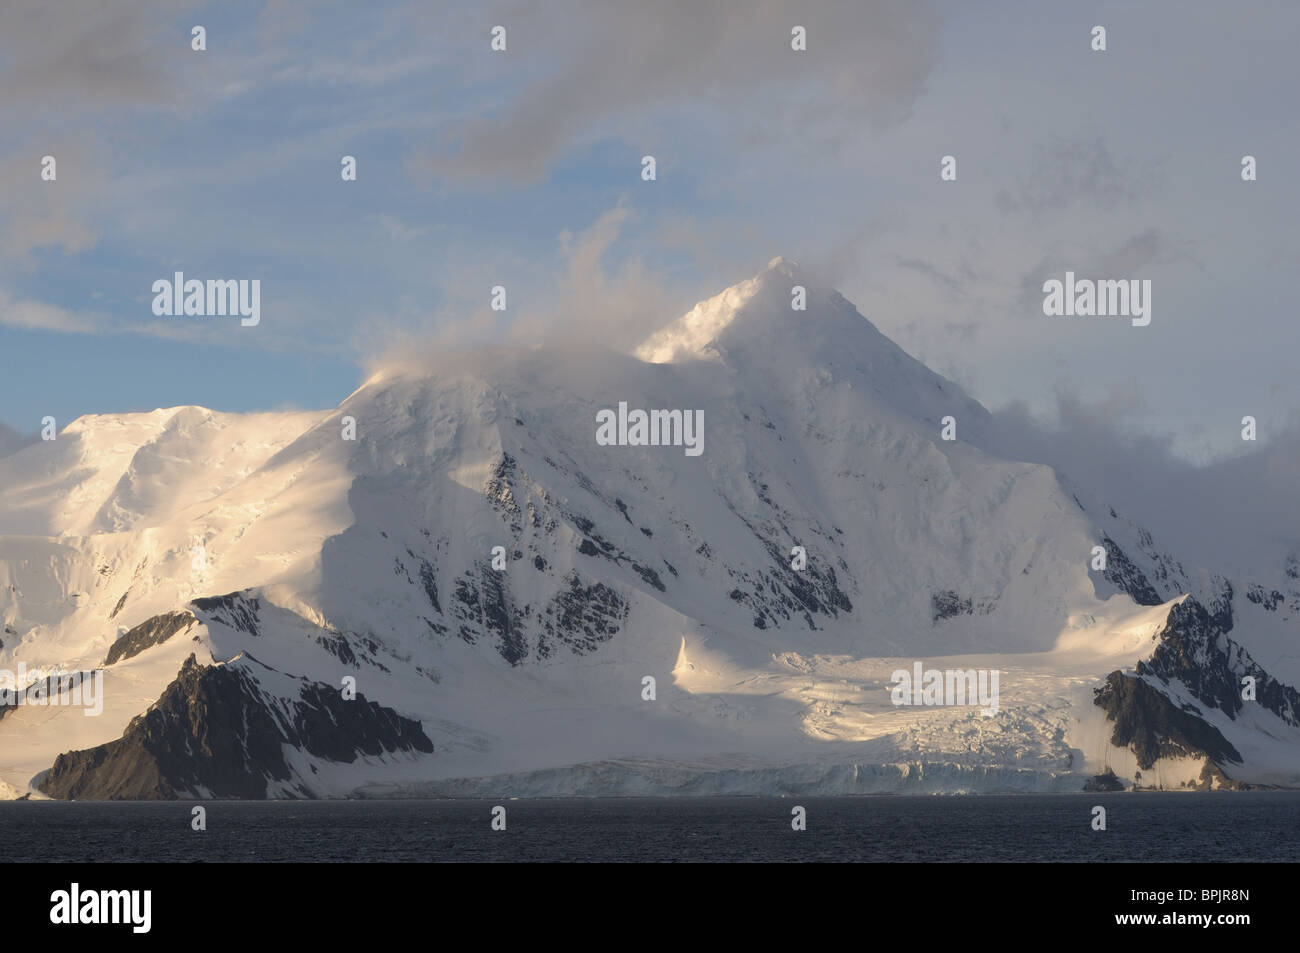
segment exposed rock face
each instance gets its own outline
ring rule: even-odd
[[[617,633],[628,612],[628,606],[616,590],[602,583],[584,585],[574,572],[565,577],[569,590],[558,593],[547,608],[544,622],[545,634],[539,641],[538,652],[543,658],[553,654],[555,641],[565,644],[577,655],[593,653],[599,644],[608,640]]]
[[[1255,584],[1250,587],[1246,593],[1246,598],[1253,603],[1260,605],[1269,612],[1276,612],[1285,599],[1284,593],[1275,589],[1267,592],[1262,586]]]
[[[236,592],[221,596],[193,599],[190,605],[211,618],[232,628],[256,636],[260,635],[259,622],[260,600],[243,592]]]
[[[994,610],[996,599],[974,599],[963,597],[953,590],[945,590],[933,594],[931,598],[931,616],[935,623],[962,615],[972,615],[976,613],[986,615]]]
[[[190,612],[171,612],[152,617],[123,634],[111,647],[104,661],[105,666],[133,657],[148,648],[165,642],[176,634],[186,631],[198,621]]]
[[[93,670],[60,671],[29,682],[18,693],[8,690],[0,690],[0,719],[21,706],[15,695],[25,695],[30,700],[38,698],[52,699],[65,693],[73,693],[72,698],[85,697],[88,705],[92,696],[90,692],[96,691],[93,684],[88,688],[84,687],[93,681],[98,673]]]
[[[87,800],[139,799],[144,800],[204,797],[263,799],[270,793],[311,796],[284,759],[285,744],[323,760],[351,763],[360,755],[376,756],[397,751],[432,752],[433,746],[417,722],[359,696],[348,701],[332,686],[300,679],[297,701],[272,696],[257,683],[259,674],[287,679],[246,655],[223,665],[200,665],[192,654],[152,708],[131,721],[121,739],[97,747],[60,755],[37,788],[52,797]]]
[[[1104,575],[1110,582],[1140,605],[1158,606],[1166,601],[1154,588],[1142,572],[1109,536],[1105,536],[1102,541],[1106,551],[1106,567]]]
[[[1241,756],[1218,730],[1198,716],[1180,709],[1166,696],[1142,679],[1125,675],[1117,671],[1108,676],[1105,685],[1096,691],[1096,702],[1116,724],[1111,740],[1116,747],[1132,747],[1141,769],[1150,769],[1158,759],[1205,755],[1217,763],[1228,761],[1241,763]]]
[[[1190,598],[1172,608],[1165,628],[1159,635],[1160,643],[1149,660],[1138,664],[1137,675],[1150,675],[1167,684],[1175,680],[1182,683],[1198,700],[1235,718],[1246,704],[1258,703],[1289,725],[1300,726],[1300,693],[1276,680],[1257,664],[1245,649],[1226,634],[1231,625],[1231,607],[1212,613],[1194,599]],[[1243,677],[1255,678],[1255,702],[1244,701],[1242,695]]]
[[[1142,769],[1150,769],[1158,758],[1206,756],[1215,776],[1202,778],[1206,786],[1233,787],[1224,765],[1243,761],[1240,754],[1205,717],[1205,709],[1217,709],[1234,721],[1247,705],[1258,704],[1288,725],[1300,726],[1300,692],[1277,681],[1253,660],[1245,649],[1226,634],[1232,625],[1232,587],[1224,581],[1220,595],[1209,609],[1191,596],[1171,609],[1165,627],[1157,634],[1158,646],[1148,660],[1138,663],[1134,675],[1113,671],[1096,694],[1095,701],[1115,724],[1112,744],[1132,748]],[[1254,678],[1255,699],[1242,698],[1245,678]],[[1175,703],[1180,693],[1192,700]]]

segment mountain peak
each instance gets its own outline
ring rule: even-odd
[[[797,262],[780,256],[777,256],[770,260],[763,273],[764,274],[776,272],[789,277],[792,277],[801,270]]]
[[[719,356],[715,343],[727,328],[744,315],[746,325],[757,323],[755,316],[761,315],[762,323],[772,323],[791,313],[791,289],[800,282],[802,271],[797,262],[779,256],[770,260],[766,267],[752,278],[742,281],[699,303],[688,313],[647,338],[634,352],[637,357],[649,363],[670,363],[683,360],[717,360]]]

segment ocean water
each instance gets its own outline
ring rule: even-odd
[[[929,797],[455,800],[230,802],[0,802],[0,838],[7,860],[22,862],[289,862],[537,862],[541,861],[758,862],[968,862],[1300,862],[1300,792],[1227,792]],[[206,808],[206,831],[191,830],[191,809],[200,803]],[[1093,806],[1106,808],[1106,831],[1092,830]],[[806,830],[792,830],[792,807],[806,808]],[[505,807],[506,830],[492,831],[492,810]]]

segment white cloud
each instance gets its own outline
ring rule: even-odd
[[[504,178],[527,182],[540,179],[551,160],[589,140],[606,126],[666,108],[692,108],[701,103],[721,107],[721,116],[747,123],[750,135],[785,138],[793,134],[838,136],[845,123],[889,124],[906,116],[923,88],[935,55],[941,20],[928,0],[805,0],[799,4],[770,0],[701,4],[695,0],[664,0],[651,4],[572,0],[520,8],[507,22],[514,42],[503,55],[512,66],[542,74],[520,88],[506,88],[503,108],[464,121],[450,133],[454,145],[422,158],[436,173],[462,178]],[[808,31],[808,51],[791,51],[791,29],[798,24]]]

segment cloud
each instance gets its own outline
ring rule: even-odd
[[[1019,178],[1014,185],[1000,189],[997,196],[998,207],[1005,212],[1059,212],[1076,202],[1110,209],[1132,202],[1149,200],[1157,194],[1165,179],[1160,162],[1118,161],[1100,138],[1079,139],[1056,136],[1035,148],[1035,159],[1027,173]]]
[[[38,330],[65,333],[101,333],[109,328],[109,318],[103,314],[92,312],[76,312],[37,301],[27,300],[16,300],[0,289],[0,325],[22,330]]]
[[[637,215],[624,199],[602,214],[590,227],[576,234],[565,232],[559,236],[559,255],[563,266],[556,284],[555,300],[548,310],[557,317],[548,334],[572,340],[598,340],[611,349],[629,352],[653,332],[685,312],[681,295],[689,289],[666,290],[674,284],[640,257],[631,254],[611,263],[612,251],[623,231]]]
[[[172,68],[183,55],[190,54],[188,30],[177,27],[177,18],[186,8],[169,0],[116,0],[112,4],[93,0],[6,0],[0,8],[0,114],[18,109],[52,104],[86,110],[107,103],[167,104],[177,102],[178,88]]]
[[[934,283],[942,287],[953,297],[959,299],[965,297],[966,284],[958,278],[945,273],[932,263],[915,258],[904,258],[895,254],[892,259],[900,267],[917,272],[929,278]]]
[[[0,419],[0,459],[40,439],[37,434],[24,435]]]
[[[66,253],[78,253],[94,247],[102,231],[90,222],[100,212],[97,197],[104,183],[104,175],[96,161],[93,145],[89,142],[79,143],[61,137],[44,143],[44,152],[14,153],[0,161],[0,256],[30,265],[29,253],[37,249],[59,247]],[[54,157],[57,178],[52,182],[41,179],[43,158],[45,154]]]
[[[1230,458],[1198,462],[1189,460],[1176,449],[1173,435],[1135,429],[1131,424],[1144,402],[1136,388],[1113,392],[1091,404],[1072,394],[1058,393],[1055,420],[1033,415],[1023,402],[997,412],[992,448],[1006,458],[1048,464],[1154,534],[1158,545],[1194,565],[1244,573],[1280,571],[1285,554],[1300,548],[1300,509],[1295,506],[1295,488],[1300,482],[1300,413],[1267,418],[1258,445],[1239,441],[1240,451]]]
[[[428,226],[418,226],[410,225],[398,216],[387,213],[373,213],[366,217],[381,228],[389,238],[395,241],[406,241],[426,235],[429,231]]]
[[[497,114],[467,119],[451,132],[453,148],[421,159],[433,172],[458,178],[498,178],[526,182],[538,180],[552,161],[636,113],[642,121],[659,107],[690,107],[702,101],[726,105],[724,115],[744,120],[758,139],[788,139],[794,129],[805,135],[814,127],[838,136],[844,123],[890,124],[906,116],[923,89],[935,55],[941,20],[926,0],[811,0],[796,4],[767,0],[738,3],[700,3],[696,0],[617,4],[598,0],[533,5],[506,22],[510,47],[499,56],[522,58],[528,64],[544,54],[553,66],[512,96]],[[807,28],[808,50],[799,54],[791,50],[791,30],[796,24]]]
[[[640,218],[636,209],[622,198],[583,229],[559,232],[550,258],[518,263],[500,257],[464,263],[446,262],[442,304],[437,309],[367,316],[357,342],[367,372],[428,369],[457,351],[496,346],[532,347],[550,343],[560,349],[585,350],[595,347],[629,353],[650,334],[681,315],[706,294],[621,247],[626,231]],[[495,313],[488,305],[488,290],[502,281],[501,275],[511,275],[507,288],[508,311]]]
[[[435,61],[428,57],[408,57],[390,61],[370,64],[364,63],[327,62],[310,64],[294,63],[278,68],[271,77],[275,82],[371,87],[386,86],[412,75],[426,72],[431,69]]]
[[[1187,242],[1174,242],[1158,228],[1149,227],[1133,233],[1115,244],[1103,246],[1096,241],[1085,242],[1082,235],[1068,245],[1059,243],[1041,256],[1030,270],[1020,277],[1018,307],[1026,314],[1039,315],[1044,298],[1043,284],[1050,278],[1062,279],[1066,270],[1075,272],[1077,280],[1092,280],[1150,278],[1158,274],[1170,274],[1169,266],[1183,264],[1205,273],[1205,267],[1190,250]]]
[[[238,319],[226,317],[193,317],[141,322],[128,322],[108,312],[92,310],[75,310],[31,299],[18,299],[0,287],[0,326],[26,331],[42,331],[66,334],[104,335],[109,334],[143,335],[167,340],[230,344],[240,340],[250,340],[249,335],[230,334],[232,330],[239,331]],[[149,306],[147,300],[143,306],[147,311]]]

